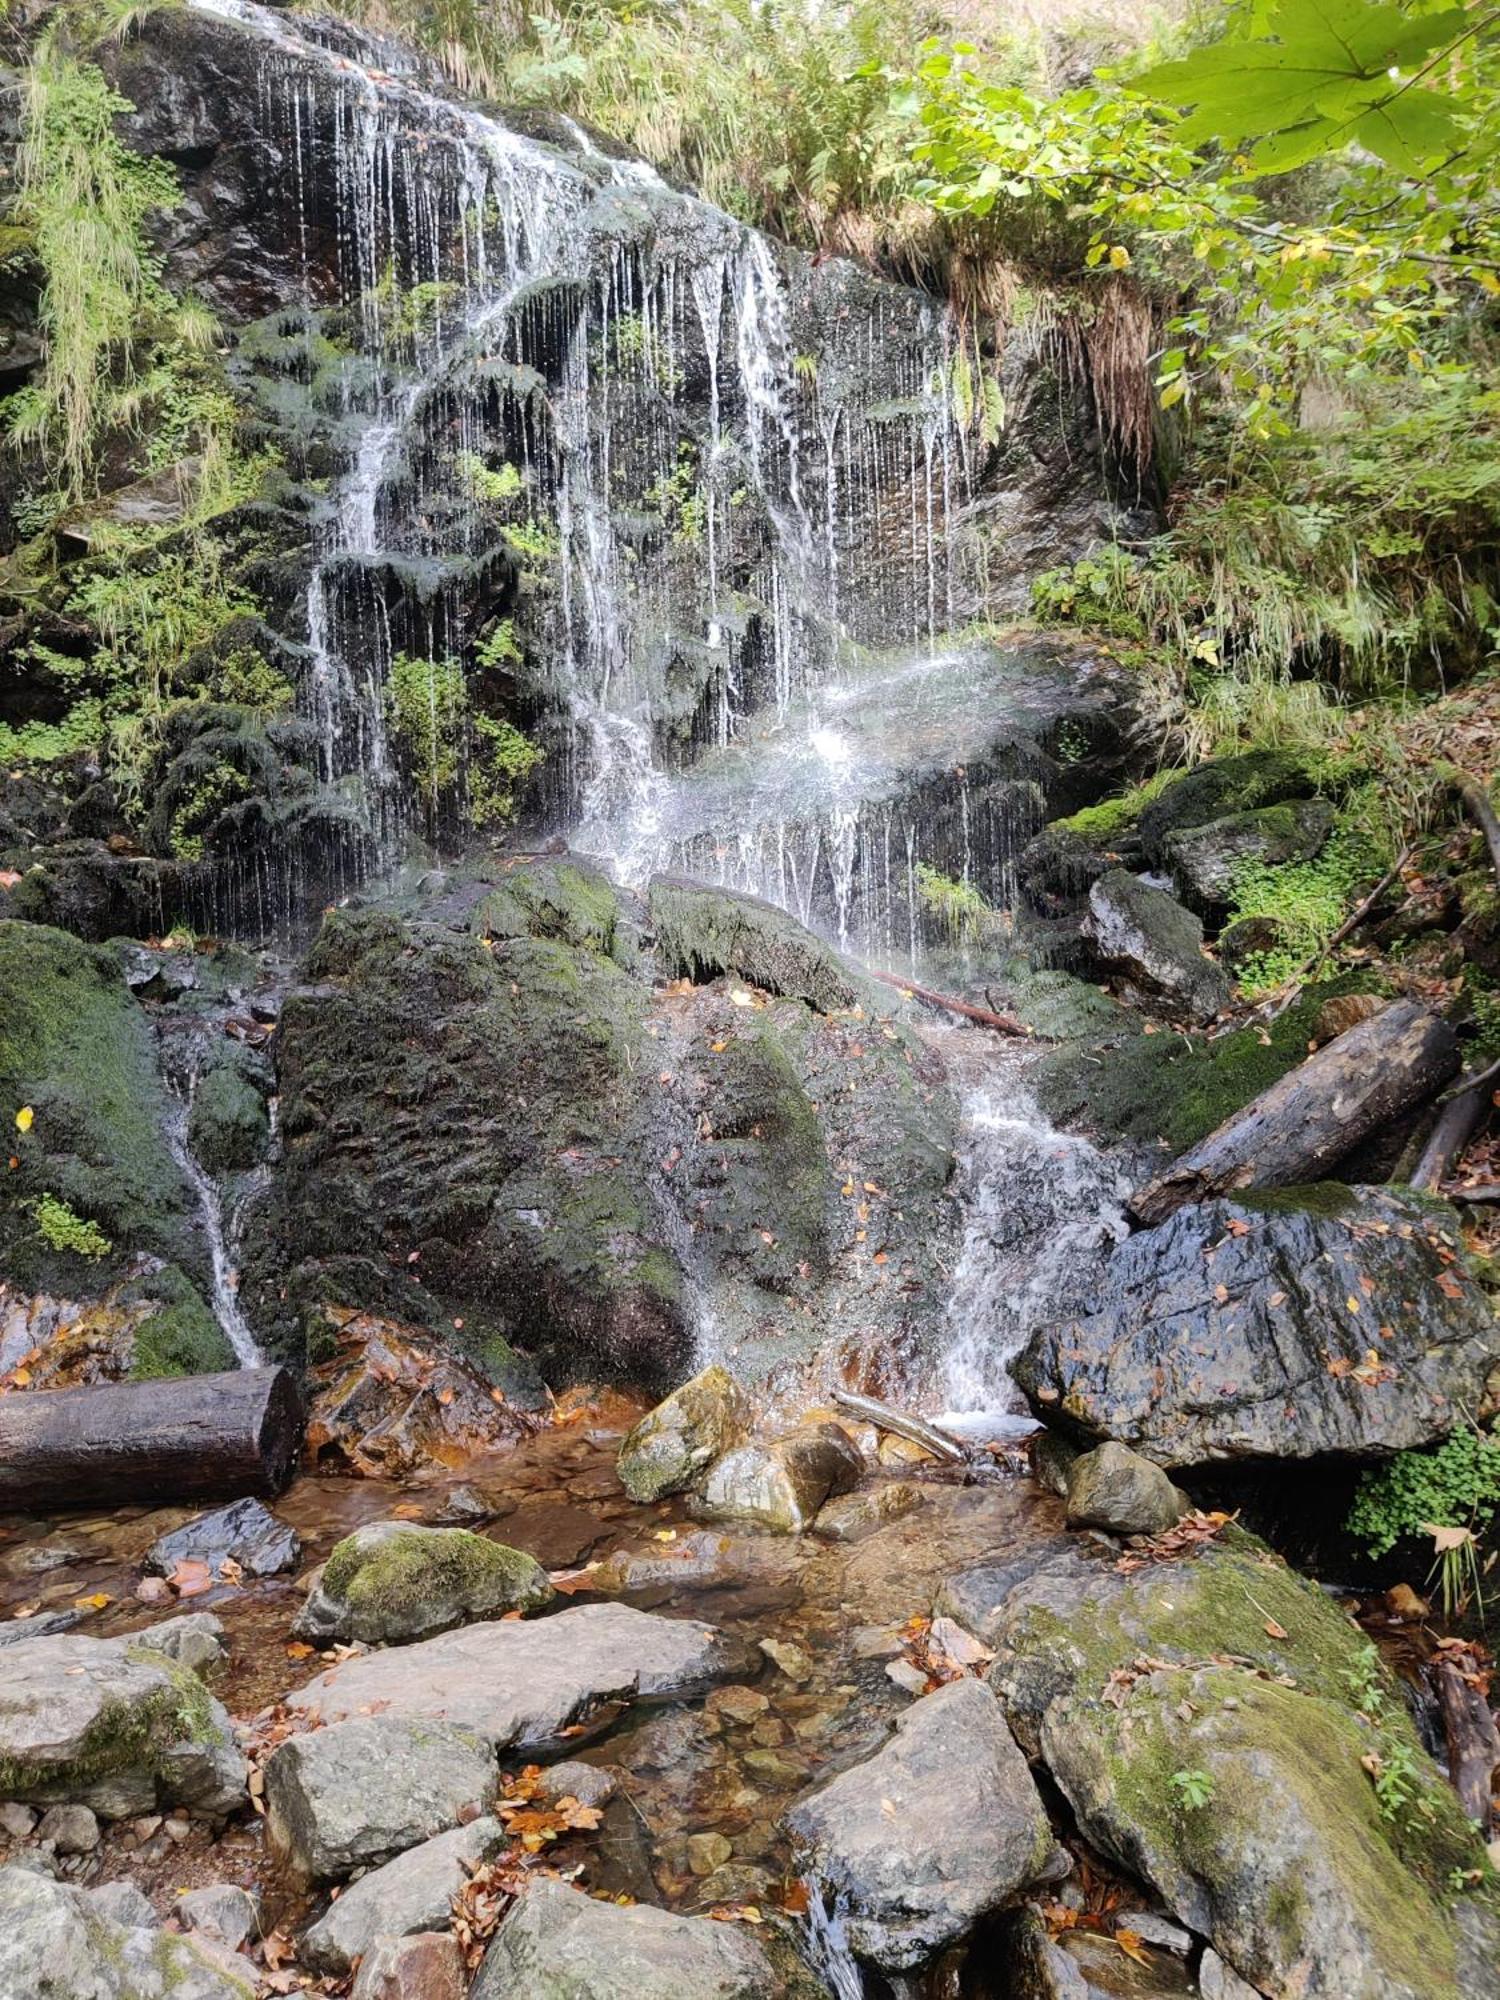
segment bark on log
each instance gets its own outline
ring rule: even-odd
[[[836,1388],[832,1393],[834,1402],[854,1416],[916,1444],[940,1460],[956,1464],[967,1462],[968,1454],[957,1440],[926,1421],[873,1399]]]
[[[1417,1002],[1397,1002],[1329,1042],[1142,1187],[1130,1200],[1131,1213],[1143,1224],[1155,1226],[1186,1203],[1249,1188],[1275,1188],[1317,1181],[1385,1124],[1423,1102],[1452,1077],[1461,1062],[1457,1040],[1448,1024]]]
[[[284,1368],[266,1367],[209,1375],[59,1390],[14,1391],[0,1398],[0,1511],[276,1494],[290,1477],[302,1441],[303,1409],[297,1384]]]
[[[1476,1822],[1486,1839],[1491,1831],[1493,1819],[1492,1783],[1495,1770],[1500,1766],[1500,1734],[1486,1697],[1467,1682],[1456,1663],[1442,1659],[1435,1664],[1434,1677],[1447,1747],[1450,1779],[1468,1816]]]

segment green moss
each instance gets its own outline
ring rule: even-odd
[[[361,1546],[358,1536],[348,1538],[334,1547],[323,1573],[322,1588],[328,1596],[347,1605],[353,1630],[408,1612],[412,1606],[430,1598],[489,1610],[501,1603],[526,1612],[550,1602],[554,1593],[531,1556],[462,1529],[397,1532],[371,1546]]]
[[[545,861],[514,870],[477,907],[469,925],[476,936],[494,939],[528,936],[565,943],[624,963],[628,961],[630,944],[616,888],[603,871],[572,861]]]
[[[202,1077],[193,1095],[188,1135],[193,1154],[210,1173],[219,1175],[251,1169],[264,1157],[271,1135],[266,1100],[234,1062],[223,1060]]]
[[[1051,826],[1078,836],[1092,843],[1104,843],[1116,838],[1135,824],[1144,809],[1180,774],[1170,769],[1157,773],[1126,792],[1098,802],[1064,818],[1051,822]]]
[[[153,1667],[165,1676],[164,1684],[138,1699],[106,1702],[85,1735],[75,1756],[54,1762],[0,1757],[0,1795],[25,1799],[51,1793],[75,1795],[125,1773],[144,1771],[161,1776],[169,1752],[185,1744],[208,1745],[218,1736],[212,1699],[194,1673],[151,1648],[132,1646],[127,1657]]]

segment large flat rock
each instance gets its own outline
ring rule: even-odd
[[[1052,1846],[1050,1824],[1022,1753],[1013,1739],[999,1705],[983,1684],[965,1677],[921,1698],[900,1718],[890,1741],[873,1757],[841,1773],[795,1805],[786,1822],[822,1880],[846,1903],[848,1936],[855,1954],[891,1971],[920,1967],[1042,1872]]]
[[[529,1623],[502,1621],[472,1625],[411,1646],[349,1659],[287,1698],[291,1707],[325,1722],[357,1714],[375,1703],[383,1715],[441,1718],[477,1731],[497,1748],[543,1744],[603,1701],[694,1692],[746,1669],[745,1650],[700,1621],[660,1617],[617,1604],[584,1605]]]
[[[344,1973],[369,1950],[377,1936],[395,1937],[448,1929],[452,1902],[474,1868],[505,1841],[504,1831],[497,1819],[484,1815],[467,1825],[455,1827],[405,1852],[347,1885],[321,1918],[304,1933],[299,1949],[299,1958],[319,1973]]]
[[[1500,1327],[1463,1264],[1451,1215],[1391,1191],[1329,1186],[1184,1207],[1155,1229],[1134,1235],[1112,1253],[1094,1299],[1073,1317],[1038,1330],[1014,1365],[1014,1375],[1038,1413],[1094,1438],[1114,1438],[1169,1469],[1227,1460],[1382,1455],[1438,1440],[1487,1402],[1486,1380],[1500,1356]]]
[[[0,1868],[0,1992],[9,2000],[254,2000],[257,1984],[255,1968],[246,1960],[201,1939],[171,1935],[157,1928],[114,1921],[89,1892],[24,1868]]]

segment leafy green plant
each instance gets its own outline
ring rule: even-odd
[[[1215,1783],[1210,1773],[1198,1768],[1185,1768],[1172,1773],[1169,1781],[1176,1801],[1184,1811],[1198,1811],[1211,1803],[1215,1795]]]
[[[472,719],[473,747],[468,775],[469,816],[475,826],[491,826],[509,820],[514,814],[518,790],[542,760],[542,750],[510,722],[477,713]]]
[[[475,453],[460,453],[457,463],[461,475],[476,498],[485,504],[502,505],[521,493],[524,481],[520,469],[507,461],[493,469]]]
[[[977,942],[1000,926],[1001,918],[973,882],[952,879],[925,862],[916,865],[917,894],[922,908],[940,921],[955,944]]]
[[[503,618],[479,641],[475,649],[476,662],[481,669],[487,671],[498,671],[523,662],[523,651],[516,636],[514,619]]]
[[[446,794],[456,796],[461,780],[465,786],[469,819],[476,827],[501,823],[513,814],[517,790],[541,760],[542,751],[511,722],[472,710],[463,664],[450,655],[436,661],[399,653],[392,663],[386,694],[391,730],[432,818],[436,818]]]
[[[33,1211],[40,1234],[53,1250],[94,1259],[102,1258],[110,1252],[111,1244],[97,1223],[79,1216],[71,1206],[51,1193],[42,1193],[33,1204]]]
[[[1433,1449],[1405,1451],[1363,1475],[1345,1526],[1376,1557],[1386,1554],[1400,1541],[1431,1538],[1436,1558],[1432,1573],[1440,1581],[1445,1611],[1450,1616],[1470,1597],[1482,1604],[1481,1547],[1500,1505],[1500,1442],[1476,1427],[1466,1424]]]

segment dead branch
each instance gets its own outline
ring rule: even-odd
[[[1034,1038],[1034,1031],[1015,1015],[998,1013],[952,996],[946,996],[893,973],[870,969],[870,976],[929,1006],[950,1012],[1001,1033],[1022,1038]]]

